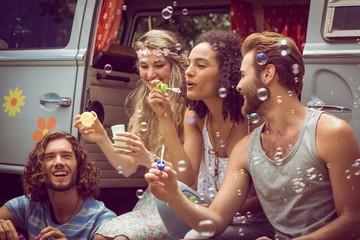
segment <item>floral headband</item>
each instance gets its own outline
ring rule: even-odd
[[[144,49],[140,49],[136,51],[139,60],[140,59],[146,58],[150,55],[155,55],[157,57],[164,56],[168,56],[171,51],[167,48],[161,49],[150,49],[146,48]]]

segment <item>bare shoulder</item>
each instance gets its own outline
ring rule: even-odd
[[[329,114],[322,114],[319,120],[317,127],[317,137],[320,137],[321,139],[338,138],[343,136],[347,136],[349,134],[353,134],[353,131],[350,125],[345,121],[339,118]]]
[[[349,124],[345,121],[341,119],[331,115],[327,114],[323,114],[320,118],[317,126],[316,137],[316,145],[320,158],[327,163],[330,163],[337,160],[335,159],[343,159],[349,158],[352,162],[358,155],[358,145],[355,134],[353,130]]]
[[[229,165],[232,165],[238,167],[236,168],[240,168],[244,169],[246,166],[246,161],[248,153],[251,134],[249,134],[245,136],[240,140],[236,143],[231,153],[229,160]]]

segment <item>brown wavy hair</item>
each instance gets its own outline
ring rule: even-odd
[[[216,53],[216,59],[219,65],[218,88],[226,88],[227,94],[223,101],[222,113],[225,120],[229,117],[231,120],[237,122],[242,121],[246,118],[242,115],[241,109],[244,103],[244,99],[242,95],[237,92],[236,87],[241,78],[240,71],[242,56],[240,51],[241,47],[241,38],[231,31],[221,30],[211,30],[200,35],[196,40],[195,45],[205,42],[209,43]],[[194,110],[202,120],[208,112],[208,108],[202,100],[188,100],[187,103],[190,109]]]
[[[135,42],[133,47],[135,51],[146,48],[151,49],[166,49],[170,50],[169,55],[163,56],[171,62],[171,66],[169,82],[169,87],[172,88],[174,87],[181,88],[181,94],[169,92],[170,98],[169,102],[172,114],[173,120],[175,124],[179,138],[183,142],[183,122],[186,105],[184,100],[186,95],[185,90],[184,77],[186,62],[187,58],[183,51],[183,48],[176,47],[181,44],[175,34],[169,31],[153,29],[147,32],[139,38],[137,42]],[[134,90],[126,97],[126,105],[131,105],[130,111],[128,113],[130,116],[128,131],[132,132],[139,135],[145,146],[148,150],[154,153],[159,157],[161,153],[161,146],[165,143],[165,139],[159,127],[159,122],[158,118],[148,103],[147,99],[150,91],[146,85],[140,80],[139,80]],[[147,131],[141,131],[140,129],[141,122],[147,122]],[[165,151],[165,159],[169,159],[168,155]]]
[[[279,80],[279,84],[290,90],[294,90],[300,101],[303,84],[303,78],[305,71],[302,55],[293,39],[290,38],[278,33],[272,32],[264,32],[260,33],[254,33],[250,35],[244,40],[241,51],[244,57],[249,52],[254,50],[254,67],[258,78],[268,64],[271,64],[275,66],[277,74],[280,76]],[[266,64],[257,64],[257,55],[263,52],[266,56]],[[294,64],[298,65],[295,72],[293,68]]]
[[[75,137],[68,133],[61,131],[52,131],[47,134],[38,142],[37,142],[35,147],[29,154],[27,163],[21,177],[24,193],[31,200],[38,202],[46,202],[48,198],[45,182],[47,177],[44,162],[45,151],[48,144],[53,141],[59,139],[66,139],[71,145],[77,161],[77,174],[76,185],[79,193],[82,198],[86,198],[91,196],[94,197],[98,196],[99,192],[99,185],[100,170],[96,167],[92,161],[88,160],[86,152],[84,148]]]

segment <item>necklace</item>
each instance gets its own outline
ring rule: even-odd
[[[210,155],[214,155],[215,159],[214,175],[214,179],[215,187],[218,192],[219,188],[217,184],[217,183],[219,176],[219,156],[218,154],[221,149],[226,147],[227,142],[232,132],[234,126],[234,122],[232,122],[232,124],[228,134],[226,138],[219,141],[220,145],[217,149],[209,149],[208,152]],[[208,116],[209,124],[209,132],[210,136],[209,136],[212,146],[215,147],[215,141],[213,144],[213,132],[212,134],[213,128],[211,119],[211,115],[209,112]],[[220,134],[216,134],[216,137],[220,137]]]
[[[231,127],[227,136],[225,139],[220,139],[219,141],[219,145],[217,149],[215,149],[216,146],[214,141],[213,140],[213,131],[212,118],[210,113],[208,114],[209,126],[210,140],[213,147],[213,149],[209,149],[208,153],[215,156],[219,157],[218,154],[221,149],[226,147],[227,142],[232,132],[234,126],[234,122],[231,122]],[[217,132],[216,135],[216,137],[220,137],[220,133]]]

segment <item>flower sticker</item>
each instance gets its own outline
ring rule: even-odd
[[[51,117],[46,124],[46,120],[42,117],[40,117],[37,122],[37,124],[40,129],[41,130],[38,130],[34,131],[33,135],[33,139],[36,143],[37,142],[50,131],[55,127],[56,123],[56,122],[55,118]]]
[[[25,105],[24,98],[25,100],[25,96],[23,95],[22,94],[22,89],[18,89],[18,87],[16,87],[15,90],[11,89],[9,91],[9,96],[5,96],[3,97],[5,101],[2,106],[4,107],[4,113],[8,113],[8,116],[11,117],[15,117],[17,113],[20,113],[21,111],[21,107]]]

